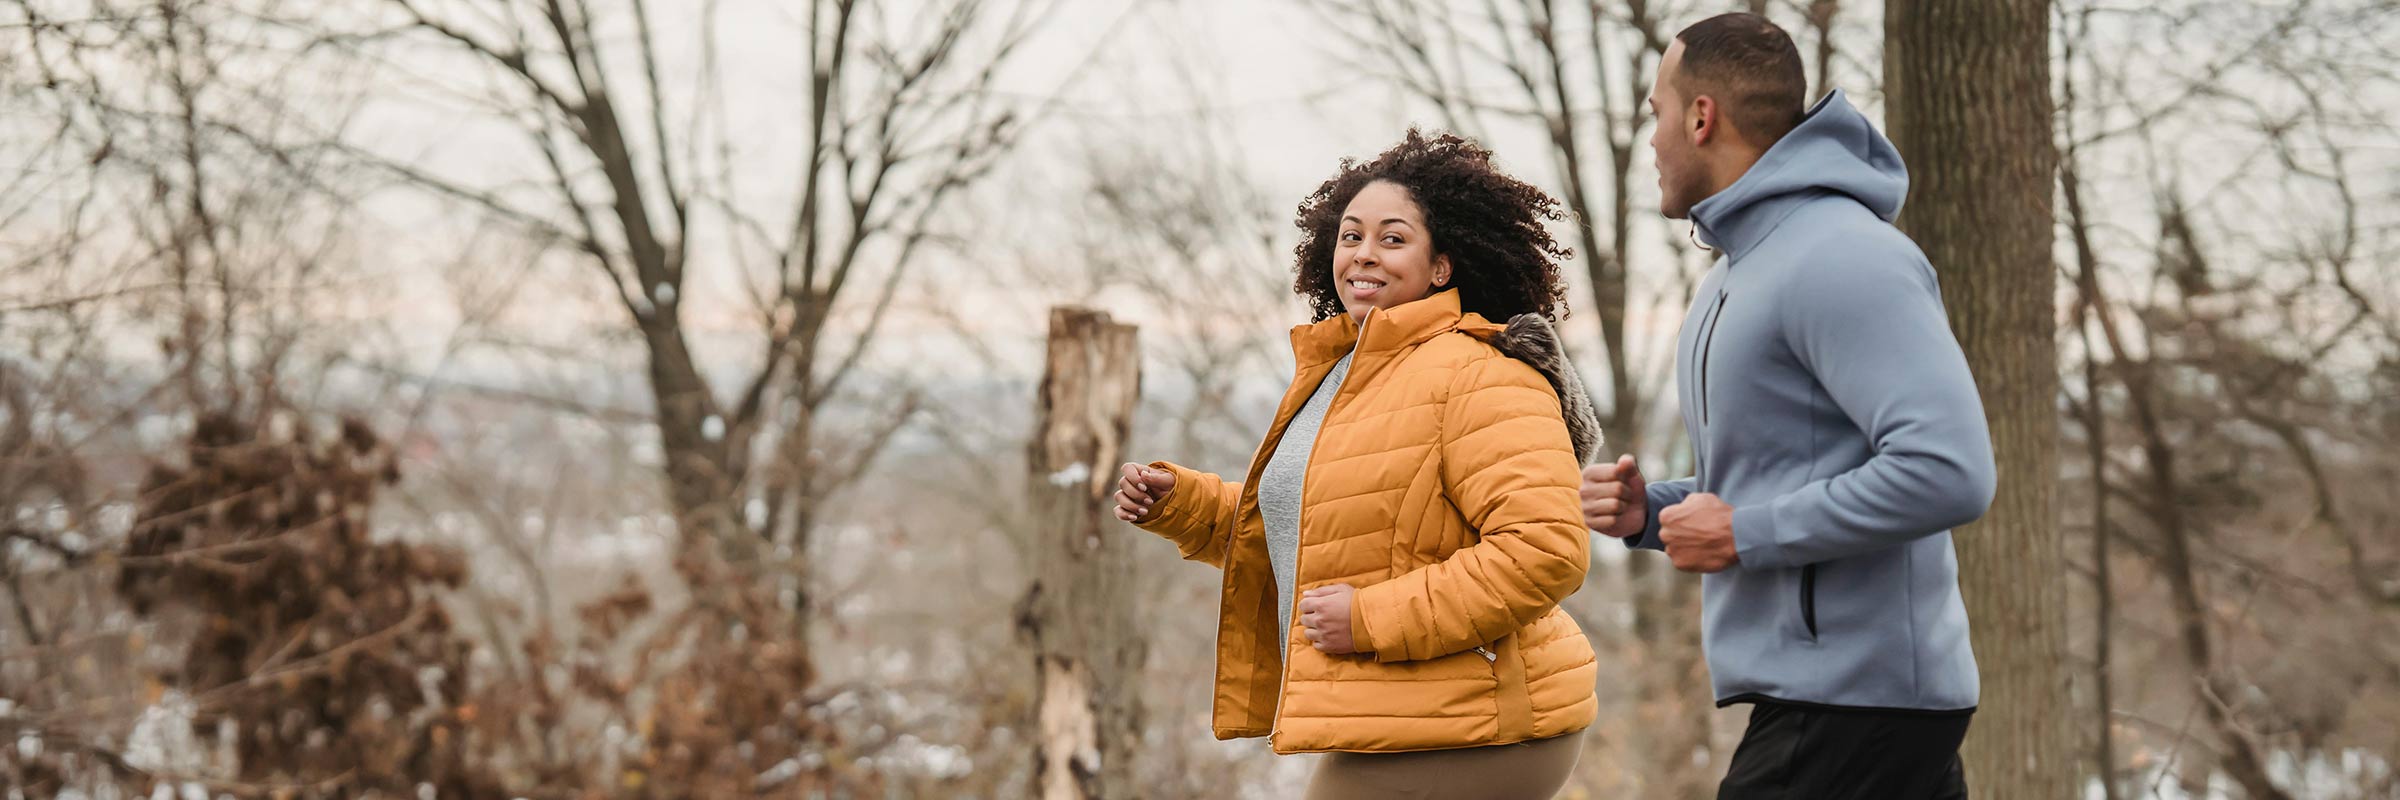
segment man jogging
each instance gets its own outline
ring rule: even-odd
[[[1635,548],[1664,550],[1678,569],[1704,574],[1704,641],[1718,703],[1753,703],[1749,726],[1720,789],[1722,798],[1945,798],[1966,796],[1958,750],[1978,698],[1978,679],[1949,530],[1981,517],[1993,497],[1996,469],[1977,389],[1945,316],[1934,274],[1923,253],[1891,223],[1902,206],[1908,179],[1896,149],[1837,91],[1805,110],[1803,62],[1787,33],[1759,16],[1726,13],[1684,29],[1663,56],[1650,99],[1663,214],[1693,221],[1696,237],[1720,256],[1698,289],[1678,339],[1677,380],[1683,419],[1694,450],[1695,476],[1646,483],[1631,455],[1586,470],[1582,491],[1588,525]]]

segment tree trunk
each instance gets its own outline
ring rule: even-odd
[[[1981,706],[1964,750],[1972,795],[1986,797],[2070,797],[2078,794],[2065,661],[2064,559],[2055,503],[2059,380],[2055,347],[2053,178],[2056,162],[2049,77],[2049,5],[2041,0],[1896,0],[1887,7],[1885,78],[1890,129],[1915,184],[1900,226],[1916,240],[1938,272],[1951,321],[1980,387],[1999,465],[1999,491],[1990,514],[1956,533],[1962,584],[1983,681]]]
[[[1038,426],[1031,443],[1028,483],[1034,582],[1020,605],[1019,628],[1035,653],[1035,796],[1047,800],[1136,797],[1134,759],[1143,728],[1139,681],[1148,650],[1135,611],[1140,587],[1134,537],[1107,528],[1101,505],[1112,488],[1139,394],[1139,362],[1135,327],[1112,323],[1104,313],[1062,307],[1052,311],[1045,375],[1039,391]]]

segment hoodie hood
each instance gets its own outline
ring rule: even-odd
[[[1735,183],[1695,205],[1690,213],[1702,241],[1729,254],[1744,254],[1807,198],[1828,193],[1851,197],[1888,224],[1898,216],[1907,192],[1909,176],[1897,150],[1847,99],[1844,93],[1835,89],[1811,108],[1802,122],[1773,146]]]

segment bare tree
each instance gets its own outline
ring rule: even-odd
[[[2257,745],[2232,716],[2227,699],[2235,694],[2234,685],[2216,665],[2206,609],[2192,551],[2192,523],[2180,495],[2177,448],[2168,438],[2153,366],[2129,357],[2126,338],[2108,317],[2110,307],[2091,269],[2078,271],[2078,287],[2084,303],[2096,309],[2095,318],[2122,377],[2143,454],[2145,485],[2136,508],[2145,511],[2159,530],[2159,558],[2179,620],[2178,631],[2189,667],[2203,677],[2199,683],[2200,707],[2222,736],[2220,761],[2251,796],[2262,798],[2287,797],[2267,775]]]
[[[10,357],[4,365],[9,465],[0,481],[13,623],[0,667],[0,693],[14,699],[0,726],[21,743],[0,766],[9,784],[38,793],[144,791],[155,785],[314,797],[436,784],[453,793],[489,791],[449,704],[463,698],[465,642],[449,635],[438,595],[465,575],[456,555],[411,543],[371,540],[368,519],[377,486],[392,480],[392,453],[360,422],[324,437],[325,410],[358,399],[327,391],[325,354],[343,336],[369,330],[344,318],[338,291],[358,282],[352,181],[328,155],[292,143],[354,109],[344,75],[310,72],[311,54],[279,47],[271,31],[220,5],[172,0],[119,3],[8,3],[7,79],[43,132],[32,149],[8,148],[19,189],[0,221],[11,245],[0,280]],[[303,88],[315,94],[307,108],[290,101]],[[191,727],[222,732],[196,740]]]
[[[351,151],[409,182],[521,226],[527,233],[573,250],[612,297],[643,346],[669,501],[692,543],[714,542],[728,559],[747,562],[777,544],[804,559],[828,498],[858,478],[920,407],[912,392],[872,405],[875,417],[859,425],[821,425],[832,401],[854,391],[906,279],[941,235],[934,221],[952,196],[984,177],[1024,130],[1029,117],[993,90],[1051,4],[938,3],[928,9],[903,9],[870,0],[824,0],[799,6],[794,35],[806,47],[805,94],[789,99],[804,133],[789,153],[755,150],[728,116],[721,7],[710,1],[687,14],[668,13],[639,0],[619,5],[558,0],[448,4],[387,0],[374,28],[324,33],[326,40],[445,46],[495,86],[485,110],[512,125],[542,168],[539,192],[509,192],[501,182],[457,178],[428,165]],[[687,308],[701,302],[702,274],[735,284],[747,297],[734,312],[755,329],[757,358],[738,374],[721,374],[694,345]],[[687,86],[661,68],[671,57],[699,61]]]
[[[2390,438],[2366,398],[2340,388],[2389,358],[2393,287],[2356,267],[2392,255],[2390,238],[2361,223],[2376,203],[2358,188],[2355,161],[2394,131],[2388,110],[2372,104],[2351,108],[2333,98],[2392,92],[2390,62],[2388,20],[2368,4],[2264,8],[2202,2],[2122,17],[2094,5],[2063,10],[2061,222],[2071,245],[2079,338],[2087,371],[2081,396],[2068,398],[2084,440],[2093,541],[2095,708],[2103,720],[2093,759],[2112,796],[2126,787],[2116,744],[2127,741],[2160,781],[2175,777],[2194,787],[2221,773],[2252,798],[2388,790],[2389,781],[2351,772],[2321,785],[2309,766],[2332,741],[2388,751],[2389,741],[2357,730],[2352,718],[2391,701],[2390,550],[2355,534],[2389,517],[2387,493],[2353,494],[2353,478],[2389,473]],[[2181,134],[2196,127],[2230,132],[2217,144],[2235,158],[2194,158]],[[2115,691],[2110,676],[2174,674],[2173,692]],[[2176,51],[2156,49],[2149,31],[2176,31]],[[2149,204],[2105,203],[2111,195],[2145,197]]]
[[[738,646],[750,635],[772,639],[794,682],[757,690],[804,692],[816,680],[810,631],[820,593],[813,540],[835,495],[859,480],[922,409],[922,392],[901,375],[879,375],[875,354],[904,290],[944,241],[940,215],[1014,147],[1036,113],[999,92],[1001,78],[1056,3],[1044,0],[1010,3],[950,0],[922,7],[865,0],[829,0],[738,12],[712,0],[689,8],[573,0],[383,0],[361,14],[298,20],[271,8],[265,16],[328,49],[351,54],[397,86],[422,86],[509,132],[525,173],[464,175],[437,160],[388,154],[355,136],[328,133],[323,149],[556,248],[614,308],[600,325],[638,342],[664,500],[681,530],[678,565],[709,632],[692,642],[668,637],[625,679],[656,694],[604,693],[603,704],[705,691],[738,668]],[[794,68],[798,96],[741,95],[757,85],[727,34],[757,30],[762,15],[806,55]],[[735,113],[763,100],[795,109],[796,142],[760,136]],[[660,734],[689,741],[695,770],[720,769],[733,744],[698,729]],[[813,721],[775,716],[783,700],[765,700],[768,716],[757,721],[793,747],[814,748]],[[702,330],[739,329],[747,358],[704,345]]]

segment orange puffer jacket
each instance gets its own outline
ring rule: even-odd
[[[1546,321],[1528,314],[1505,327],[1462,312],[1455,290],[1372,313],[1362,327],[1345,315],[1293,330],[1297,374],[1249,471],[1259,475],[1290,421],[1339,359],[1355,348],[1352,367],[1327,413],[1305,473],[1295,594],[1339,582],[1356,586],[1351,619],[1360,654],[1328,656],[1308,644],[1298,623],[1277,632],[1278,610],[1256,487],[1162,462],[1176,477],[1175,489],[1139,525],[1176,543],[1184,557],[1223,568],[1212,728],[1219,739],[1270,735],[1276,753],[1328,751],[1394,752],[1505,744],[1574,732],[1588,726],[1596,714],[1594,653],[1577,624],[1557,605],[1584,582],[1590,549],[1578,499],[1579,467],[1599,445],[1587,402]]]

